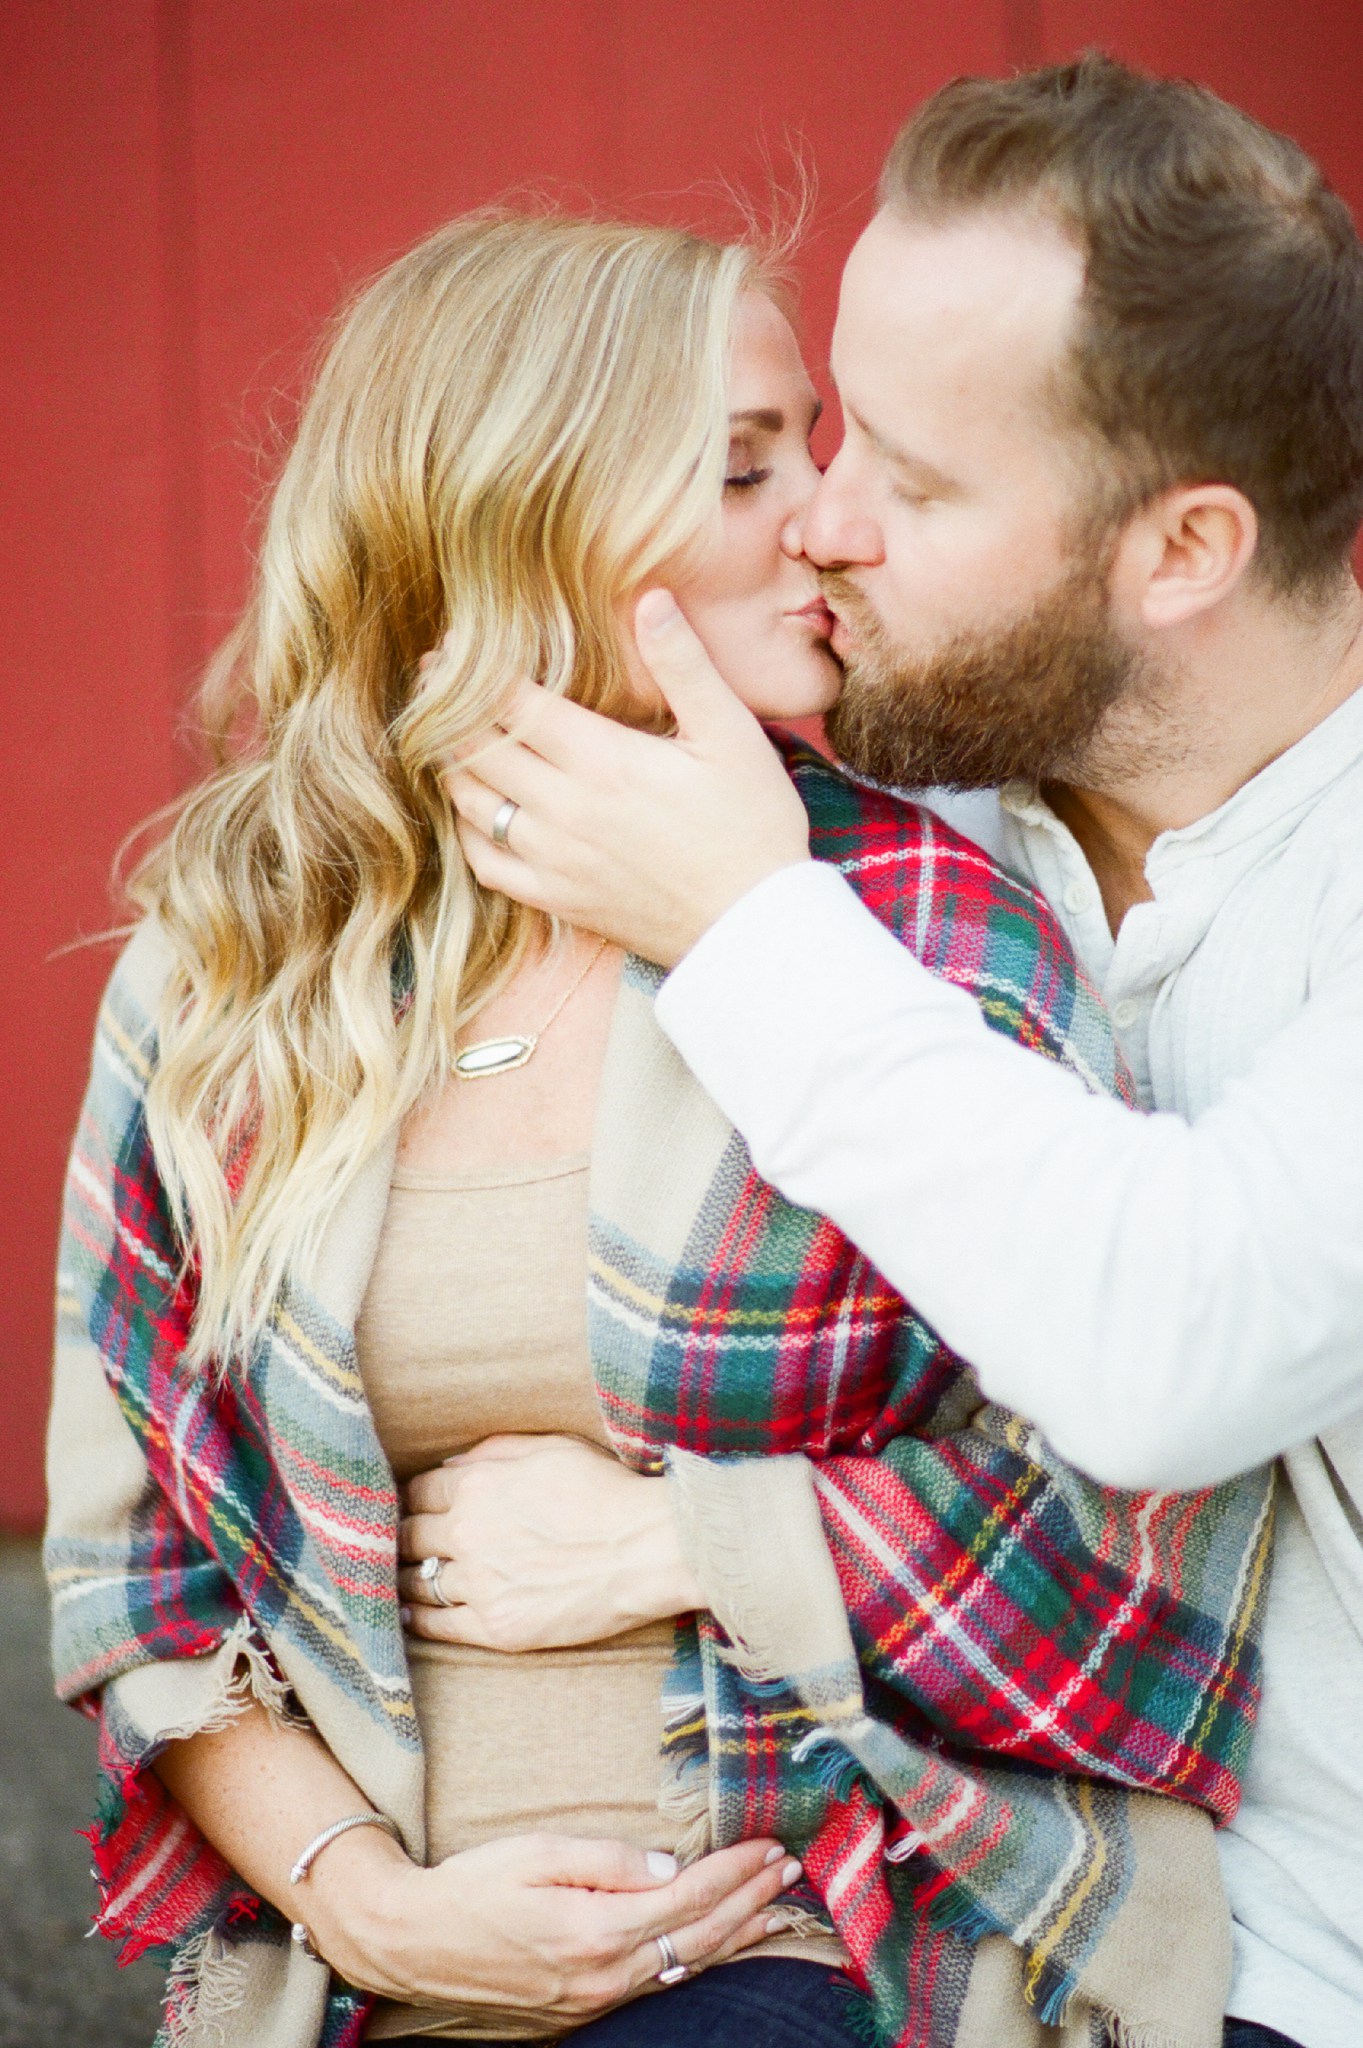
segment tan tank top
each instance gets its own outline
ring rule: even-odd
[[[382,1446],[400,1482],[494,1432],[571,1433],[609,1449],[595,1397],[587,1345],[585,1280],[588,1162],[585,1157],[499,1171],[440,1176],[398,1168],[356,1334],[358,1361]],[[676,1830],[659,1812],[662,1681],[672,1649],[671,1621],[573,1649],[510,1654],[407,1638],[415,1705],[425,1748],[428,1861],[433,1862],[507,1834],[544,1830],[580,1836],[618,1836],[646,1847],[673,1848]],[[563,2028],[541,2014],[476,2007],[437,2011],[383,2003],[370,2023],[369,2039],[411,2033],[504,2039],[542,2038]],[[781,1936],[754,1953],[797,1953],[836,1963],[840,1951],[829,1939]]]

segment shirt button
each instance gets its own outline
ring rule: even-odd
[[[1072,914],[1081,914],[1092,908],[1096,900],[1096,892],[1091,885],[1082,881],[1073,881],[1066,887],[1063,896],[1063,907]]]
[[[1139,1020],[1141,1006],[1136,1000],[1126,999],[1115,1004],[1112,1013],[1113,1021],[1119,1029],[1129,1028]]]

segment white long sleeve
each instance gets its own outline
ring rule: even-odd
[[[658,1012],[679,1048],[748,1139],[759,1167],[793,1198],[830,1213],[977,1370],[988,1394],[1038,1420],[1060,1452],[1110,1482],[1154,1486],[1205,1483],[1286,1449],[1263,1646],[1265,1691],[1241,1809],[1220,1840],[1234,1922],[1235,1968],[1228,2010],[1314,2048],[1356,2048],[1363,2030],[1363,1442],[1363,690],[1206,820],[1157,840],[1146,863],[1152,898],[1129,911],[1114,942],[1083,853],[1047,807],[1023,790],[953,808],[964,828],[1048,898],[1105,997],[1151,1116],[1088,1096],[1074,1077],[988,1031],[970,998],[935,981],[866,913],[837,874],[804,866],[775,876],[732,910],[663,986]]]
[[[1138,1114],[1088,1094],[1075,1077],[988,1031],[972,998],[936,980],[896,943],[831,868],[808,864],[778,873],[737,904],[670,976],[657,1001],[662,1027],[748,1142],[758,1169],[791,1199],[829,1215],[976,1370],[988,1396],[1035,1419],[1065,1457],[1109,1484],[1172,1487],[1212,1484],[1363,1411],[1363,923],[1335,934],[1308,1000],[1198,1115]]]

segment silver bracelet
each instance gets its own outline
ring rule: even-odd
[[[338,1820],[324,1829],[307,1844],[290,1870],[289,1882],[296,1886],[306,1878],[319,1855],[331,1842],[352,1829],[363,1826],[376,1826],[382,1828],[396,1840],[401,1841],[400,1831],[396,1823],[386,1815],[371,1810]]]

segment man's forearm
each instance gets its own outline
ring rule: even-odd
[[[1034,1418],[1066,1457],[1111,1484],[1200,1486],[1246,1468],[1363,1407],[1363,1332],[1355,1327],[1363,1286],[1349,1286],[1351,1207],[1363,1237],[1363,1186],[1348,1166],[1340,1128],[1297,1113],[1289,1080],[1272,1073],[1251,1101],[1230,1102],[1192,1126],[1173,1116],[1141,1117],[1088,1092],[1075,1076],[987,1030],[974,999],[927,974],[824,866],[776,874],[732,909],[674,973],[659,997],[659,1021],[748,1142],[758,1168],[791,1199],[830,1215],[977,1371],[988,1395]],[[1304,1171],[1288,1186],[1278,1163],[1282,1132],[1321,1154],[1327,1187]],[[1340,1101],[1337,1116],[1347,1132],[1354,1105]],[[1326,1033],[1321,1057],[1343,1058]]]

